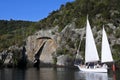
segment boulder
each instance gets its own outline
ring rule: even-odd
[[[61,55],[57,57],[57,63],[55,63],[59,66],[69,66],[73,65],[73,61],[74,62],[72,58],[68,55]]]

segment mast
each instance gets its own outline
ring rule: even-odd
[[[99,60],[97,49],[95,44],[95,40],[94,40],[92,32],[91,27],[89,23],[88,17],[87,15],[87,19],[86,32],[86,38],[85,51],[85,63],[90,62],[100,61]]]
[[[82,58],[81,54],[79,54],[79,52],[81,44],[83,37],[84,34],[82,34],[80,40],[79,45],[77,49],[75,58],[75,63],[77,63],[77,60],[76,59],[81,59],[82,61],[83,57]]]
[[[82,34],[80,38],[80,40],[79,45],[77,50],[77,54],[79,54],[79,50],[81,45],[81,43],[83,39],[84,34]]]

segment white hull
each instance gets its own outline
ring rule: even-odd
[[[107,71],[107,68],[102,67],[98,68],[90,68],[82,67],[78,65],[76,66],[78,67],[80,71],[89,72],[90,72],[103,73],[107,73],[108,69]]]

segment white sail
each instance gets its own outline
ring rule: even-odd
[[[85,52],[85,62],[87,63],[88,62],[92,62],[99,61],[98,53],[96,47],[95,43],[92,32],[88,19],[88,18],[87,16],[87,20],[86,31],[86,39]]]
[[[102,43],[102,49],[101,58],[101,62],[113,62],[113,58],[111,52],[110,45],[109,45],[106,33],[104,28],[103,26],[103,30]]]

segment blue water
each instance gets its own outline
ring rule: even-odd
[[[34,68],[23,69],[25,70],[21,69],[6,68],[2,69],[0,71],[0,80],[120,80],[120,74],[118,70],[115,75],[114,73],[110,71],[109,73],[88,73],[82,72],[77,69],[61,68],[42,68],[38,69]]]

